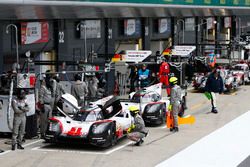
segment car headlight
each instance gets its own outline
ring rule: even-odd
[[[59,132],[60,130],[60,124],[57,122],[50,122],[49,127],[49,131],[54,132]]]
[[[147,105],[145,108],[145,112],[148,113],[154,113],[160,110],[160,108],[161,104],[155,104],[153,105]]]
[[[105,122],[107,123],[94,124],[92,127],[92,132],[95,134],[102,134],[107,128],[110,122]]]

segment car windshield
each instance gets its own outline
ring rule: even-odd
[[[100,111],[96,111],[94,108],[90,107],[85,107],[83,108],[78,112],[75,114],[74,113],[73,119],[77,121],[83,121],[90,122],[98,120],[103,119],[102,115]]]
[[[160,95],[154,92],[139,91],[135,93],[132,99],[142,103],[155,102],[159,101],[160,99]]]
[[[73,117],[74,120],[79,121],[83,121],[90,122],[98,120],[98,114],[93,111],[87,112],[88,111],[81,112],[83,111],[76,113]]]

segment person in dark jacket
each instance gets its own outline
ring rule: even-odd
[[[214,113],[218,113],[216,99],[217,95],[218,97],[218,92],[219,94],[223,93],[224,89],[222,77],[219,75],[219,71],[216,69],[215,68],[209,76],[206,83],[205,90],[206,91],[210,93],[211,95],[211,100],[212,108],[211,112]]]
[[[130,68],[130,74],[128,78],[129,78],[130,82],[130,93],[135,91],[135,84],[138,79],[137,68],[135,65],[132,65],[128,68]]]

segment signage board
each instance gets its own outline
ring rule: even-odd
[[[174,49],[172,49],[172,55],[181,56],[187,56],[191,53],[196,49],[196,46],[174,46]]]
[[[21,44],[28,44],[41,43],[48,42],[49,40],[49,26],[48,22],[22,22],[21,25]]]
[[[194,31],[195,29],[195,18],[186,18],[185,21],[185,31]]]
[[[224,27],[227,28],[231,28],[231,17],[225,17],[224,20]]]
[[[159,21],[159,25],[158,28],[159,28],[158,32],[161,34],[166,33],[168,31],[170,31],[170,20],[166,18],[162,19],[157,20]]]
[[[127,19],[125,20],[124,21],[124,32],[125,30],[124,34],[128,36],[129,36],[133,35],[136,31],[136,20],[134,19]]]
[[[124,35],[127,36],[135,36],[140,35],[141,31],[141,27],[140,20],[138,19],[125,19],[124,22]]]
[[[35,87],[36,77],[34,73],[28,73],[26,74],[18,74],[17,77],[17,87],[20,88],[33,88]]]
[[[125,54],[115,54],[114,58],[112,58],[112,62],[141,62],[145,59],[152,54],[152,51],[138,50],[127,50],[123,53]]]
[[[80,38],[83,39],[84,39],[85,35],[85,31],[86,31],[86,38],[89,39],[97,38],[101,38],[101,20],[86,20],[81,22],[82,23],[80,27],[81,29]],[[86,26],[86,30],[85,30],[84,25]]]
[[[213,17],[208,18],[206,20],[207,30],[212,29],[213,29],[215,24],[214,21],[215,21]]]

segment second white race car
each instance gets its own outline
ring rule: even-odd
[[[142,117],[147,125],[158,125],[166,122],[166,115],[167,109],[170,103],[169,98],[170,97],[163,97],[162,92],[162,83],[158,83],[158,84],[153,85],[131,93],[129,96],[130,99],[136,102],[137,102],[140,107],[140,109]],[[179,112],[179,116],[183,116],[185,111],[185,103],[186,89],[182,89],[182,95],[181,106]]]

